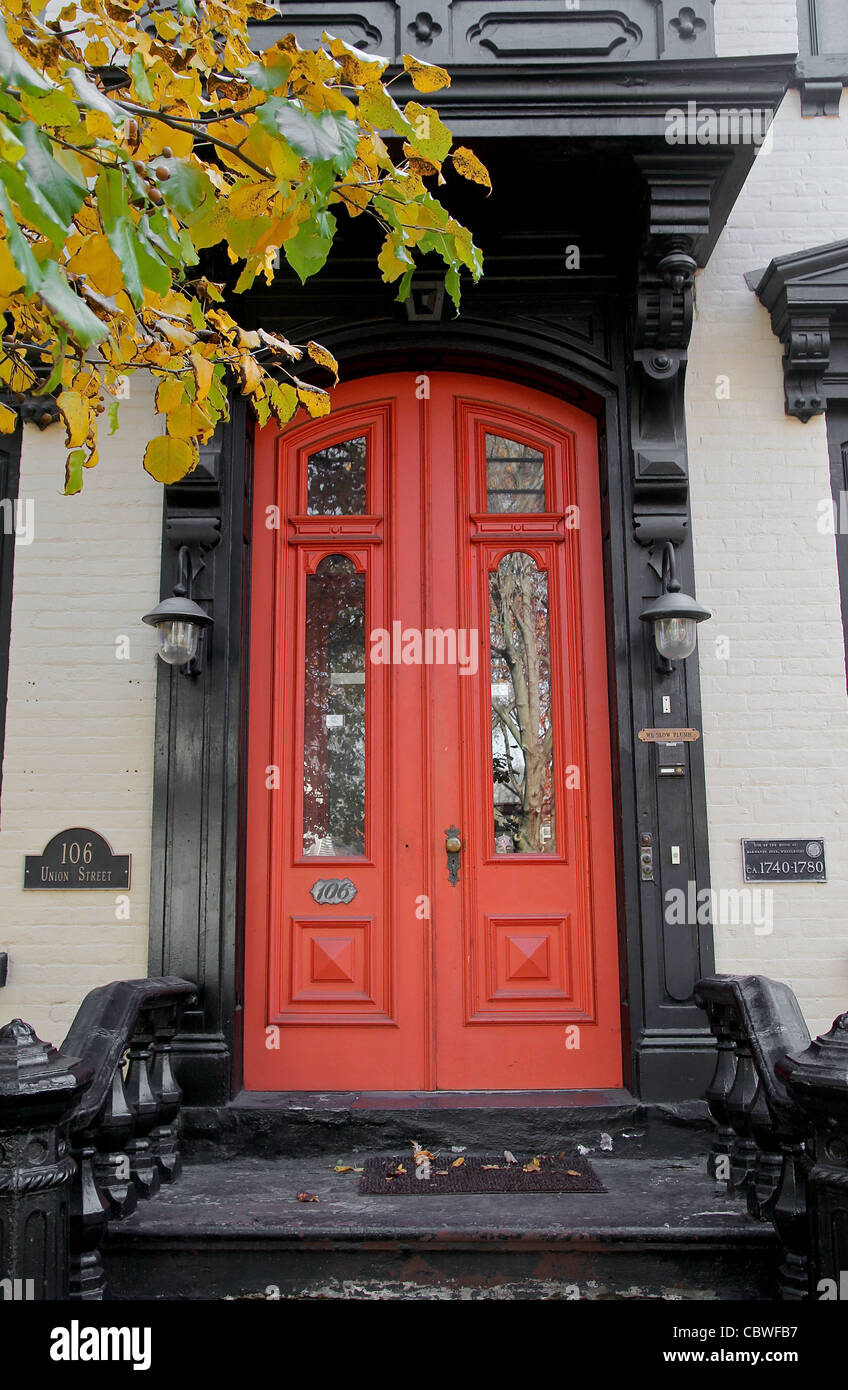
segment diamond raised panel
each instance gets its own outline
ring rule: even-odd
[[[380,953],[378,935],[372,918],[362,918],[328,921],[324,919],[292,918],[288,978],[283,990],[283,1008],[275,1021],[320,1022],[387,1022],[388,974],[387,963]]]
[[[520,1021],[585,1017],[582,1000],[575,998],[574,973],[571,960],[570,917],[523,917],[485,916],[477,932],[475,1007],[472,1021]]]

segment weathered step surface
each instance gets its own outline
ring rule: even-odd
[[[103,1256],[112,1298],[460,1299],[769,1299],[775,1296],[776,1239],[770,1227],[751,1222],[740,1203],[725,1196],[706,1175],[703,1159],[622,1157],[598,1151],[589,1158],[608,1190],[606,1194],[403,1196],[359,1196],[359,1174],[334,1172],[335,1163],[361,1166],[362,1152],[296,1158],[232,1158],[224,1162],[187,1164],[179,1183],[145,1204],[127,1221],[111,1226]],[[299,1202],[298,1192],[316,1195],[318,1202]]]
[[[383,1093],[356,1094],[243,1093],[222,1107],[189,1107],[183,1110],[183,1151],[192,1158],[210,1162],[223,1154],[235,1157],[302,1157],[362,1149],[376,1152],[406,1145],[414,1138],[429,1147],[465,1144],[479,1152],[506,1147],[543,1151],[564,1140],[596,1150],[604,1133],[610,1137],[618,1156],[706,1156],[714,1129],[705,1103],[641,1104],[625,1090],[596,1091]]]

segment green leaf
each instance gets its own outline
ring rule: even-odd
[[[178,11],[181,16],[189,18],[195,18],[197,11],[193,0],[178,0]]]
[[[141,102],[148,104],[153,100],[153,88],[146,70],[141,53],[137,51],[130,57],[128,68],[133,80],[135,92]]]
[[[75,449],[67,457],[66,466],[64,495],[73,495],[81,491],[83,484],[83,468],[86,455],[84,449]]]
[[[445,277],[445,286],[448,293],[454,304],[457,316],[459,313],[461,291],[459,269],[455,266],[451,266],[448,270]]]
[[[42,272],[32,253],[29,242],[23,234],[16,220],[4,186],[0,182],[0,208],[5,224],[8,243],[10,252],[18,270],[23,277],[28,295],[36,292],[41,282]]]
[[[151,241],[139,226],[136,230],[136,257],[140,275],[144,286],[160,295],[165,295],[171,284],[172,275],[171,270],[163,261]]]
[[[313,162],[330,161],[338,173],[343,175],[348,171],[355,157],[359,134],[358,126],[342,113],[326,110],[317,115],[305,109],[299,102],[270,96],[265,103],[256,109],[257,119],[271,134],[280,134],[297,153]]]
[[[22,128],[21,133],[26,152],[21,162],[28,175],[31,187],[36,186],[41,197],[50,205],[66,232],[87,195],[87,189],[74,181],[53,157],[50,140],[31,123],[27,122]]]
[[[284,242],[282,249],[289,264],[303,282],[322,268],[326,261],[331,248],[336,228],[336,220],[332,214],[327,212],[318,214],[300,225],[296,234]]]
[[[252,63],[240,70],[239,76],[246,78],[255,89],[267,92],[272,92],[284,86],[291,69],[291,63],[278,56],[273,63],[266,65],[259,61]]]
[[[55,262],[47,261],[44,266],[41,283],[38,292],[55,316],[82,347],[89,348],[107,336],[109,331],[107,326],[102,323],[70,286],[63,272]]]
[[[215,192],[210,179],[200,167],[187,158],[170,158],[157,161],[157,167],[163,165],[169,170],[169,178],[159,184],[167,205],[181,220],[198,220],[204,213],[207,200],[214,200]]]
[[[143,299],[142,277],[137,255],[137,229],[128,217],[127,190],[119,169],[104,169],[98,175],[96,185],[96,198],[106,236],[110,246],[121,263],[126,288],[136,306],[140,305]]]
[[[14,88],[24,92],[51,91],[54,86],[53,82],[32,68],[13,46],[8,37],[5,22],[0,15],[0,84],[5,88]]]
[[[20,160],[25,152],[25,148],[16,131],[12,130],[4,121],[0,120],[0,158],[9,162],[14,163]]]
[[[124,124],[128,117],[127,113],[102,93],[93,83],[89,81],[81,70],[75,67],[69,67],[66,74],[82,104],[90,109],[99,111],[106,115],[115,126]]]
[[[54,363],[50,376],[44,384],[33,390],[33,395],[47,395],[60,385],[63,365],[68,338],[67,332],[60,331],[58,337],[59,341],[55,351]]]
[[[389,92],[379,84],[362,91],[359,100],[359,112],[362,118],[379,130],[391,131],[410,139],[414,133],[414,128],[394,101]]]
[[[46,94],[25,96],[24,103],[26,113],[39,128],[60,126],[73,127],[80,125],[80,117],[77,108],[68,95],[59,89]]]
[[[29,179],[21,161],[20,165],[0,164],[0,178],[6,190],[18,208],[24,220],[50,240],[62,246],[69,227],[59,218],[51,205],[43,196],[38,184]]]
[[[107,408],[107,417],[109,424],[109,434],[112,435],[116,432],[119,426],[119,422],[118,415],[120,402],[116,399],[111,402]]]

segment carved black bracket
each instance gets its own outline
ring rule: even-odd
[[[648,190],[648,217],[635,304],[633,351],[634,368],[631,425],[635,535],[640,544],[651,545],[662,538],[680,543],[688,532],[688,475],[684,395],[686,362],[694,315],[694,278],[699,252],[709,231],[713,178],[697,169],[693,170],[677,161],[642,167]]]
[[[766,270],[753,272],[746,276],[747,283],[770,313],[773,330],[784,345],[785,410],[787,414],[804,422],[825,412],[832,384],[829,380],[834,327],[848,323],[848,240],[774,259]]]

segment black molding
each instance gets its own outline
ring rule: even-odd
[[[848,326],[848,241],[841,241],[774,259],[765,271],[754,271],[746,276],[747,283],[770,313],[773,330],[784,345],[785,406],[787,414],[805,422],[826,410],[829,395],[842,394],[843,386],[838,376],[830,371],[834,331]]]
[[[784,345],[785,413],[806,423],[816,415],[826,414],[835,536],[847,671],[848,667],[848,239],[774,259],[766,270],[751,272],[745,279],[770,313],[773,330]]]
[[[583,0],[571,8],[555,0],[455,0],[430,0],[425,9],[419,0],[358,0],[354,3],[321,4],[313,0],[279,0],[278,17],[255,27],[268,45],[292,30],[303,47],[317,46],[325,29],[364,51],[397,59],[404,53],[413,53],[429,62],[456,68],[494,62],[508,71],[516,66],[555,60],[562,66],[600,59],[617,68],[639,61],[690,61],[715,55],[713,0],[620,0]]]
[[[843,0],[798,0],[798,32],[799,54],[795,77],[801,93],[802,114],[808,117],[819,116],[838,117],[842,90],[848,83],[848,9]]]
[[[0,501],[3,505],[0,511],[0,797],[2,794],[2,779],[10,646],[17,510],[19,498],[22,427],[20,422],[14,434],[3,436],[0,442]],[[3,808],[0,804],[0,820]]]
[[[163,527],[162,593],[172,592],[180,544],[192,544],[205,562],[192,594],[215,619],[208,636],[204,667],[199,676],[186,676],[178,669],[159,663],[156,713],[149,957],[151,975],[178,975],[199,983],[199,1005],[186,1013],[173,1050],[175,1075],[192,1103],[222,1104],[231,1095],[236,1014],[240,1004],[237,962],[242,919],[240,866],[243,850],[241,779],[245,744],[246,678],[243,587],[247,576],[245,471],[249,442],[243,399],[233,402],[231,420],[202,452],[200,465],[182,483],[166,488]]]

